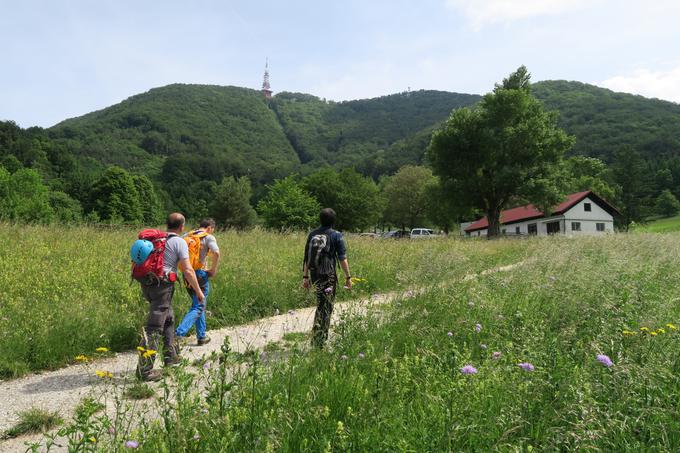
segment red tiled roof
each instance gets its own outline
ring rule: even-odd
[[[501,224],[506,224],[544,217],[543,213],[531,204],[525,206],[508,209],[501,212]],[[592,193],[591,191],[584,191],[568,195],[564,201],[553,208],[552,215],[559,215],[565,212]],[[486,217],[482,217],[464,229],[468,232],[488,228],[488,221]]]

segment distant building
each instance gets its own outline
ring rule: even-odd
[[[510,235],[544,235],[555,234],[578,235],[592,235],[614,231],[614,217],[621,215],[617,209],[591,191],[585,191],[568,195],[565,201],[554,207],[550,215],[546,215],[531,204],[502,211],[501,216],[501,234]],[[488,222],[485,216],[464,228],[465,236],[487,236]]]

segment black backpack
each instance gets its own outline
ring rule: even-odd
[[[335,275],[335,249],[332,242],[331,235],[334,231],[330,229],[324,232],[312,235],[309,241],[308,248],[307,262],[310,270],[315,276],[326,276]]]

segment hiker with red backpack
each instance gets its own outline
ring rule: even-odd
[[[149,314],[139,347],[140,352],[137,373],[140,380],[152,381],[161,379],[161,371],[153,369],[161,338],[163,338],[163,354],[165,366],[173,366],[181,361],[175,341],[174,314],[172,304],[178,268],[182,271],[185,279],[196,293],[198,300],[203,301],[204,296],[190,262],[187,244],[179,235],[183,230],[185,222],[184,216],[179,213],[172,213],[167,218],[167,233],[159,230],[143,230],[131,249],[131,256],[133,261],[132,276],[140,282],[143,296],[149,303]]]
[[[192,300],[192,306],[179,325],[176,330],[176,336],[181,338],[186,337],[194,324],[196,329],[197,345],[201,346],[210,342],[210,337],[206,335],[206,306],[210,288],[209,278],[216,276],[220,255],[220,251],[213,233],[215,229],[215,221],[209,217],[200,221],[199,229],[189,232],[184,238],[188,246],[191,264],[204,297],[202,301],[198,298],[195,290],[187,284],[187,290]],[[210,256],[210,269],[207,268],[207,260]]]
[[[342,234],[332,228],[336,219],[336,212],[330,208],[325,208],[320,211],[320,220],[321,226],[309,234],[307,239],[303,264],[303,287],[308,290],[313,286],[316,294],[318,303],[312,331],[312,344],[321,349],[327,339],[336,292],[337,282],[337,275],[336,270],[338,261],[345,276],[345,288],[351,289],[352,283],[346,252],[346,246]]]

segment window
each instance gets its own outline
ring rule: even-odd
[[[592,210],[591,203],[584,203],[584,211],[587,212],[591,212]]]
[[[518,225],[515,229],[515,233],[517,234],[520,234],[520,228]]]
[[[579,222],[571,222],[571,230],[574,231],[581,231],[581,223]]]
[[[599,232],[605,231],[605,223],[601,223],[599,222],[597,223],[596,224],[596,230]]]
[[[537,235],[537,224],[535,223],[531,224],[528,224],[528,234],[533,235]]]

